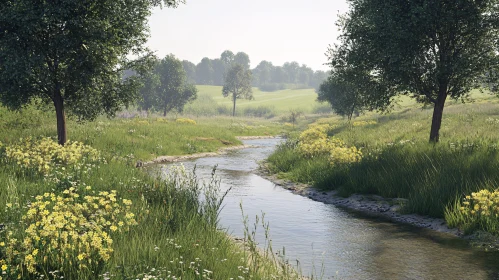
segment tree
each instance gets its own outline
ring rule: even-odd
[[[328,102],[335,113],[341,116],[346,116],[350,121],[354,113],[360,113],[366,110],[385,110],[389,105],[391,96],[385,94],[385,89],[382,82],[376,80],[365,70],[353,68],[337,68],[327,80],[320,85],[318,92],[318,96],[317,100],[320,102]]]
[[[234,63],[239,64],[246,70],[250,69],[250,61],[249,57],[246,53],[242,52],[238,52],[234,57]]]
[[[140,95],[141,97],[138,102],[138,109],[147,111],[153,110],[158,102],[158,98],[157,93],[160,82],[159,75],[154,71],[150,71],[144,75],[144,80],[143,85],[140,90]],[[157,60],[156,65],[160,62]]]
[[[156,72],[159,79],[159,84],[156,90],[157,96],[157,102],[155,106],[157,110],[162,110],[164,117],[169,112],[175,109],[180,112],[182,111],[185,104],[190,101],[196,99],[197,90],[194,85],[189,85],[186,81],[186,74],[183,68],[182,62],[173,55],[168,55],[160,61],[156,68]]]
[[[223,85],[225,72],[225,67],[221,59],[212,59],[211,62],[213,70],[213,85],[215,85],[219,86]]]
[[[226,76],[225,81],[222,92],[223,96],[226,97],[231,96],[233,103],[233,116],[235,116],[236,100],[239,99],[253,99],[252,93],[251,80],[251,71],[246,69],[240,64],[236,64],[230,68]]]
[[[234,62],[234,54],[233,52],[229,50],[225,50],[221,55],[221,57],[220,58],[223,63],[226,70],[228,70],[230,67]]]
[[[213,69],[211,61],[209,58],[205,57],[201,61],[196,67],[196,72],[197,84],[205,85],[209,85],[213,84]]]
[[[297,62],[293,61],[294,62],[287,62],[283,64],[283,69],[287,74],[287,78],[288,78],[287,82],[290,83],[296,83],[298,79],[299,64]]]
[[[188,82],[191,83],[196,83],[196,65],[193,63],[187,60],[183,60],[182,63],[184,70],[186,73]]]
[[[439,142],[439,134],[445,102],[448,97],[465,100],[471,89],[478,88],[487,83],[497,84],[497,76],[488,74],[496,73],[498,68],[499,6],[496,0],[444,0],[440,1],[420,0],[411,1],[393,0],[349,0],[351,11],[338,22],[342,29],[341,44],[329,50],[329,58],[333,69],[348,66],[367,69],[368,73],[387,85],[384,98],[397,94],[404,94],[414,97],[417,101],[434,106],[429,141]]]
[[[107,113],[110,117],[118,110],[127,105],[137,97],[140,84],[140,75],[149,64],[149,54],[143,46],[148,37],[148,19],[152,8],[163,3],[167,6],[176,6],[178,1],[143,0],[131,1],[120,0],[84,1],[78,0],[54,1],[6,0],[0,6],[0,101],[10,109],[19,109],[36,99],[53,104],[56,112],[58,139],[59,144],[64,145],[67,139],[66,126],[66,113],[76,116],[80,120],[92,120],[101,113]],[[122,80],[123,72],[128,69],[134,70],[139,74]],[[135,54],[139,59],[131,60],[127,58],[129,54]]]
[[[273,69],[273,67],[272,63],[264,60],[263,62],[262,60],[254,70],[255,76],[257,76],[257,85],[260,86],[270,84],[271,80],[271,73]]]

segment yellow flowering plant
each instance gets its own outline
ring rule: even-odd
[[[80,142],[73,141],[69,141],[63,146],[49,138],[43,138],[39,140],[35,140],[31,138],[20,139],[19,143],[11,145],[5,147],[5,155],[7,160],[14,163],[26,172],[34,172],[37,174],[45,175],[54,174],[55,170],[66,174],[66,168],[78,169],[79,170],[85,169],[87,171],[94,164],[102,161],[100,154],[97,150]]]
[[[185,118],[178,118],[177,120],[176,118],[176,123],[185,124],[189,124],[196,125],[196,121],[191,119]]]
[[[342,140],[335,137],[329,137],[326,133],[333,128],[328,124],[321,124],[311,126],[300,134],[298,148],[301,154],[306,157],[311,158],[318,156],[328,156],[330,164],[358,162],[362,158],[362,154],[360,150],[353,146],[349,148]]]
[[[461,226],[465,232],[471,232],[472,230],[479,229],[495,234],[499,234],[499,189],[492,191],[484,189],[477,192],[474,192],[467,196],[461,201],[457,203],[454,209],[459,212],[459,215],[451,215],[449,210],[447,214],[451,220],[452,226]]]
[[[134,214],[130,210],[132,202],[126,199],[119,199],[116,191],[94,193],[88,185],[82,190],[72,187],[59,194],[47,193],[35,197],[34,201],[28,204],[26,211],[16,232],[10,230],[2,233],[0,243],[0,259],[0,264],[8,277],[14,279],[21,275],[43,276],[48,277],[47,272],[58,270],[66,279],[79,279],[83,275],[97,275],[102,269],[113,253],[113,236],[128,231],[131,226],[137,225]]]

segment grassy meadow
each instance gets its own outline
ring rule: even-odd
[[[336,189],[342,195],[347,196],[354,193],[377,194],[385,197],[408,198],[408,203],[403,207],[405,212],[445,218],[450,226],[462,228],[467,234],[477,230],[484,230],[499,235],[499,152],[498,148],[499,140],[498,132],[499,124],[499,100],[495,97],[477,92],[472,94],[475,103],[465,104],[451,100],[447,102],[441,130],[440,144],[428,144],[432,112],[431,108],[423,109],[408,99],[402,99],[390,114],[382,115],[370,113],[348,122],[338,117],[322,118],[316,120],[313,125],[302,124],[303,132],[293,134],[268,160],[268,166],[270,170],[284,178],[311,184],[318,188],[327,190]]]
[[[323,111],[330,112],[329,106],[325,104],[321,104],[316,101],[317,95],[314,89],[289,89],[272,92],[263,92],[253,87],[253,100],[238,99],[236,103],[236,114],[239,116],[252,116],[269,118],[289,113],[290,110],[300,111],[304,113],[319,113]],[[201,115],[232,115],[232,101],[230,97],[225,98],[222,94],[222,86],[216,86],[198,85],[198,99],[191,104],[187,105],[184,111],[186,114],[203,116]]]
[[[50,111],[40,111],[30,106],[21,112],[11,112],[0,106],[0,257],[1,279],[249,279],[293,279],[298,277],[289,267],[275,260],[276,256],[270,251],[260,252],[250,237],[248,247],[237,244],[218,227],[217,218],[223,196],[218,189],[219,183],[215,177],[209,184],[201,186],[192,173],[181,168],[165,179],[159,179],[134,167],[137,160],[148,160],[160,155],[174,155],[213,151],[223,146],[239,144],[236,135],[273,135],[285,132],[287,128],[278,123],[256,119],[233,118],[167,119],[154,117],[148,118],[114,119],[100,118],[94,122],[80,124],[71,119],[67,125],[69,142],[63,147],[56,144],[55,115]]]

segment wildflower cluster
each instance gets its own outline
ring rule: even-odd
[[[371,125],[377,124],[377,122],[373,120],[368,120],[370,121],[354,121],[352,125],[355,127],[357,127]]]
[[[331,164],[357,162],[363,157],[361,151],[354,146],[348,148],[342,140],[334,137],[328,137],[327,132],[333,128],[327,124],[323,124],[321,125],[314,125],[300,134],[298,147],[301,154],[307,157],[314,157],[318,156],[329,155],[329,160]]]
[[[33,170],[41,174],[49,174],[52,170],[61,168],[68,166],[78,167],[87,163],[95,163],[101,160],[99,152],[95,149],[80,142],[73,142],[69,141],[63,146],[49,138],[43,138],[37,141],[30,138],[20,139],[20,143],[5,147],[5,154],[8,160],[12,161],[26,170]]]
[[[157,118],[156,121],[160,123],[168,123],[168,120],[165,118]]]
[[[486,190],[480,190],[482,191],[472,193],[471,196],[466,196],[460,208],[461,213],[468,216],[474,216],[478,218],[487,218],[498,219],[499,223],[499,189],[493,192]]]
[[[185,118],[178,118],[177,120],[176,118],[176,123],[185,124],[189,124],[196,125],[196,121],[191,119]]]
[[[28,273],[32,275],[44,275],[48,271],[58,270],[66,276],[88,272],[97,272],[110,257],[113,251],[113,234],[128,231],[130,226],[136,225],[135,215],[130,212],[132,201],[125,199],[118,199],[116,191],[95,193],[88,185],[80,194],[74,186],[62,192],[62,194],[48,193],[36,197],[34,201],[27,206],[27,211],[21,220],[21,224],[24,228],[23,232],[16,234],[11,231],[7,232],[1,240],[0,255],[6,259],[0,260],[2,270],[11,278]]]

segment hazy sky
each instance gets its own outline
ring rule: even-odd
[[[196,64],[204,57],[218,58],[223,51],[228,49],[234,52],[243,51],[249,55],[252,69],[262,60],[272,61],[274,65],[281,65],[287,61],[296,61],[302,64],[306,64],[315,70],[328,70],[327,66],[323,65],[327,60],[325,54],[329,44],[333,44],[336,40],[338,33],[335,23],[339,13],[345,13],[348,7],[345,0],[192,0],[188,0],[177,9],[156,9],[150,19],[151,37],[147,45],[161,57],[172,53],[182,60],[186,59]]]

